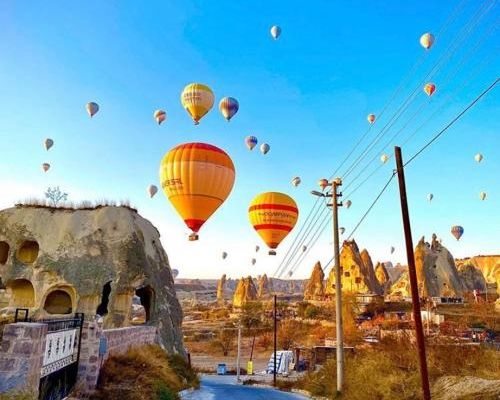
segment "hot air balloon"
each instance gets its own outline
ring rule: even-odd
[[[319,187],[323,190],[328,186],[329,186],[329,183],[327,179],[323,178],[324,179],[320,179],[318,182]]]
[[[252,201],[249,208],[249,219],[251,224],[270,249],[269,254],[276,255],[275,250],[296,224],[298,217],[298,209],[294,200],[289,196],[283,193],[275,192],[268,192],[257,195]]]
[[[487,196],[487,193],[483,191],[481,191],[479,196],[481,200],[485,200]]]
[[[481,153],[477,153],[479,154],[476,154],[474,158],[476,162],[480,163],[483,159],[483,155]]]
[[[301,182],[301,181],[300,177],[294,177],[291,182],[294,187],[297,187]]]
[[[427,197],[428,201],[431,202],[434,196],[432,193],[429,193]]]
[[[270,32],[273,38],[273,39],[277,40],[278,38],[281,34],[281,28],[279,26],[275,25],[271,27]]]
[[[166,112],[162,110],[156,110],[154,113],[154,117],[158,124],[159,125],[166,120]]]
[[[54,145],[54,141],[52,139],[48,138],[44,140],[44,146],[47,151],[51,149],[50,148]]]
[[[147,189],[147,193],[149,194],[150,198],[153,198],[156,194],[158,190],[158,189],[156,185],[149,185]]]
[[[258,141],[256,137],[254,136],[247,136],[245,139],[245,143],[249,150],[253,150],[253,148],[257,145]]]
[[[256,245],[255,248],[255,252],[258,252],[260,250],[260,246]]]
[[[429,49],[433,44],[435,39],[433,34],[429,33],[424,33],[420,38],[420,43],[425,49]]]
[[[293,271],[289,271],[288,275],[290,278],[293,274]]]
[[[172,275],[174,279],[179,275],[179,270],[175,269],[172,269]]]
[[[226,253],[228,252],[222,252],[222,259],[226,259],[228,254]]]
[[[457,240],[458,241],[460,239],[464,232],[464,228],[461,226],[453,226],[451,229],[451,233]]]
[[[252,265],[255,265],[256,264],[256,260],[257,259],[253,258],[251,260]]]
[[[423,90],[429,97],[433,95],[436,89],[436,88],[435,84],[431,83],[426,83]]]
[[[261,143],[260,149],[261,153],[265,155],[266,154],[267,154],[270,149],[270,147],[267,143],[263,143],[262,145]]]
[[[86,104],[86,108],[87,112],[91,118],[99,111],[99,106],[97,103],[93,102],[90,102]]]
[[[166,196],[191,230],[190,240],[197,240],[199,230],[209,217],[219,208],[229,195],[233,187],[235,178],[235,170],[232,160],[221,148],[205,143],[186,143],[175,147],[165,154],[160,164],[160,178],[161,186]]]
[[[181,103],[193,120],[195,125],[198,125],[201,118],[208,113],[209,110],[213,107],[214,101],[214,95],[210,87],[199,83],[191,83],[185,87],[181,94]]]
[[[395,250],[395,249],[392,245],[390,248],[390,253],[393,254]]]
[[[45,173],[46,172],[50,169],[51,165],[48,163],[43,163],[42,165],[42,169]]]
[[[353,203],[349,200],[347,200],[344,205],[346,208],[349,208],[352,204]]]
[[[375,114],[369,114],[367,117],[368,122],[371,124],[373,124],[375,122],[376,118]]]
[[[343,235],[345,231],[345,228],[344,227],[340,227],[339,230],[340,230],[340,234]]]
[[[381,159],[381,162],[385,164],[388,160],[389,159],[388,155],[384,154],[383,154],[380,159]]]
[[[305,245],[303,245],[302,248],[302,252],[305,252],[307,250],[307,246]]]
[[[239,104],[237,100],[235,98],[229,97],[225,97],[220,101],[219,105],[219,109],[222,114],[227,121],[231,121],[229,120],[237,113],[239,108]]]

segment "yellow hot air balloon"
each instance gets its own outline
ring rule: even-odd
[[[425,48],[426,50],[430,48],[433,44],[435,40],[434,35],[430,33],[424,33],[420,38],[420,42],[421,46]]]
[[[204,143],[187,143],[176,146],[163,157],[160,168],[160,180],[162,189],[169,200],[187,225],[194,232],[190,235],[189,240],[198,240],[197,232],[210,216],[219,208],[229,195],[233,187],[235,178],[235,169],[232,161],[226,152],[215,146]]]
[[[275,250],[293,228],[297,222],[298,216],[298,209],[294,200],[289,196],[283,193],[275,192],[266,192],[258,195],[252,200],[249,209],[249,219],[251,224],[270,249],[269,254],[276,255]]]
[[[185,87],[181,94],[181,103],[193,120],[195,125],[198,125],[201,118],[213,107],[214,101],[214,95],[211,89],[206,85],[198,83],[191,83]]]

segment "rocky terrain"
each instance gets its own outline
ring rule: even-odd
[[[324,278],[325,276],[322,268],[320,262],[317,262],[314,267],[312,271],[311,276],[306,285],[304,292],[304,300],[323,300],[325,295]]]
[[[128,326],[139,311],[138,304],[133,304],[134,296],[138,296],[145,313],[146,323],[157,325],[160,333],[161,345],[173,352],[184,352],[180,327],[183,315],[174,289],[174,284],[167,256],[161,244],[159,232],[150,222],[143,218],[134,210],[124,207],[107,206],[85,209],[58,209],[34,206],[21,206],[0,211],[0,276],[3,283],[8,304],[1,312],[10,314],[18,307],[29,308],[31,317],[50,317],[81,312],[88,318],[103,317],[105,329]]]
[[[255,301],[258,297],[257,289],[251,276],[248,277],[240,279],[236,288],[233,295],[233,306],[237,307],[241,307],[249,301]]]

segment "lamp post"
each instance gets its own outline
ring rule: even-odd
[[[343,205],[342,203],[338,203],[338,199],[343,194],[338,192],[338,187],[342,185],[342,182],[340,178],[336,178],[330,183],[325,179],[320,180],[320,185],[323,189],[327,186],[332,186],[332,193],[330,194],[312,190],[310,194],[325,198],[332,197],[332,203],[334,246],[335,276],[336,319],[336,353],[337,375],[337,393],[342,393],[344,377],[344,354],[343,331],[342,306],[342,282],[341,284],[342,273],[340,263],[339,236],[338,217],[338,207]]]

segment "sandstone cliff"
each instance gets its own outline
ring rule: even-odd
[[[324,287],[324,273],[322,268],[320,262],[317,262],[313,268],[311,276],[306,285],[304,292],[304,300],[323,300],[325,292]]]
[[[375,276],[381,289],[382,289],[383,294],[387,294],[389,290],[391,285],[391,281],[388,273],[386,269],[384,264],[379,262],[376,266],[375,269]]]
[[[33,206],[12,208],[0,211],[0,276],[5,285],[9,301],[8,312],[18,307],[30,308],[30,315],[38,317],[84,312],[86,318],[95,318],[96,314],[104,316],[104,328],[122,327],[131,324],[134,294],[138,296],[145,310],[147,323],[158,326],[161,344],[170,351],[184,353],[181,334],[182,311],[176,297],[172,275],[167,256],[161,245],[159,233],[155,227],[135,211],[127,208],[106,206],[93,209],[72,210],[66,209],[54,209]]]
[[[251,276],[246,277],[248,278],[242,278],[239,280],[233,296],[233,306],[238,307],[242,307],[246,303],[257,299],[257,291],[253,280]]]
[[[459,276],[466,291],[471,292],[474,290],[478,290],[482,293],[486,291],[486,281],[481,271],[477,268],[471,264],[463,264],[458,267]]]
[[[226,286],[226,274],[223,274],[220,280],[218,281],[217,286],[217,300],[219,301],[223,301],[224,299],[225,292]]]
[[[500,255],[491,255],[483,256],[482,255],[460,260],[456,260],[458,268],[461,265],[468,264],[472,265],[481,271],[488,285],[489,292],[496,293],[500,296]]]
[[[260,299],[270,297],[272,294],[272,286],[270,281],[267,276],[267,274],[263,274],[265,275],[260,276],[258,280],[258,290],[257,297]]]

